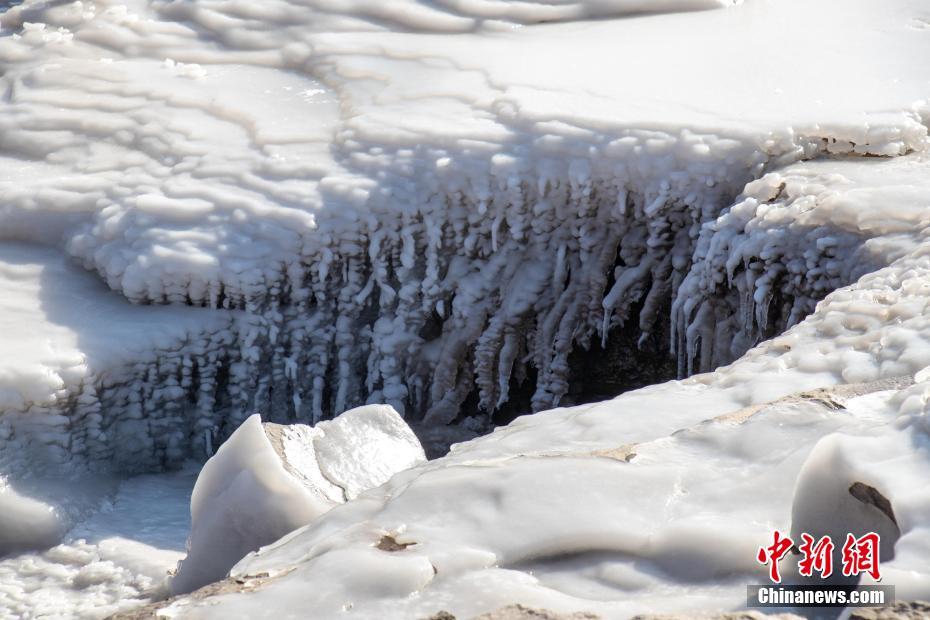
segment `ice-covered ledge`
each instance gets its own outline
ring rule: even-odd
[[[177,466],[189,451],[189,436],[212,430],[219,420],[214,417],[215,372],[238,352],[230,347],[238,317],[226,311],[184,307],[145,307],[131,305],[56,249],[18,242],[0,242],[0,413],[0,438],[3,442],[2,467],[7,474],[26,468],[35,473],[58,464],[70,468],[83,462],[132,470]],[[189,414],[199,398],[202,418]]]
[[[121,4],[105,2],[56,6],[28,2],[4,13],[0,56],[9,122],[1,127],[4,163],[0,177],[0,224],[5,236],[60,246],[133,301],[243,308],[251,315],[250,327],[235,337],[240,348],[258,352],[261,380],[236,387],[228,415],[236,424],[257,408],[279,409],[283,420],[317,421],[364,402],[388,402],[415,420],[444,425],[470,397],[485,412],[504,404],[521,388],[524,409],[557,406],[571,383],[568,356],[625,327],[662,342],[673,296],[689,272],[702,225],[713,221],[754,178],[796,160],[828,155],[899,155],[925,147],[927,69],[912,59],[930,54],[923,7],[909,0],[880,7],[872,2],[674,2],[520,3],[474,2],[349,3],[337,15],[325,1],[290,6],[285,27],[272,8],[241,14],[225,2]],[[749,324],[745,337],[715,357],[693,335],[677,349],[684,369],[731,360],[766,331]],[[819,288],[770,326],[790,325],[828,290]],[[630,15],[647,5],[660,11],[717,6],[723,10]],[[593,10],[620,18],[586,20]]]
[[[827,500],[854,507],[858,524],[889,524],[848,490],[863,484],[887,500],[900,527],[885,573],[902,598],[927,597],[928,504],[926,446],[930,325],[927,239],[927,92],[930,15],[918,0],[754,0],[716,11],[633,16],[624,2],[566,4],[577,13],[555,15],[552,2],[521,3],[524,15],[499,14],[501,3],[443,2],[340,3],[340,15],[325,1],[249,6],[211,0],[120,4],[102,1],[55,5],[30,1],[1,17],[0,234],[17,242],[39,242],[78,259],[127,299],[170,307],[130,307],[46,248],[25,276],[4,266],[8,288],[27,292],[3,301],[17,322],[37,308],[30,333],[5,335],[33,362],[4,415],[2,457],[39,451],[44,458],[161,467],[257,410],[312,422],[371,398],[438,425],[452,419],[473,390],[485,409],[507,400],[511,380],[538,373],[531,406],[549,409],[565,393],[571,349],[606,338],[623,323],[646,336],[668,321],[685,372],[739,359],[727,368],[586,406],[546,411],[457,448],[445,459],[411,469],[239,564],[236,588],[208,601],[171,607],[181,617],[274,615],[303,614],[409,618],[448,609],[466,618],[518,602],[561,612],[588,610],[608,616],[741,605],[746,581],[760,576],[754,551],[774,528],[846,526],[822,520]],[[61,290],[90,303],[92,322],[62,324],[41,301]],[[901,377],[916,381],[842,399],[830,385]],[[43,333],[92,359],[85,369],[63,354],[43,355]],[[132,338],[74,343],[113,326]],[[618,19],[580,20],[595,5],[624,14]],[[138,335],[140,322],[161,329],[166,341]],[[788,330],[739,357],[756,340]],[[820,396],[781,397],[816,387]]]

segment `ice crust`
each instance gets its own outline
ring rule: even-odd
[[[872,385],[847,397],[825,390],[740,410],[716,388],[689,381],[676,388],[635,392],[599,406],[613,410],[613,421],[599,420],[597,436],[534,445],[494,442],[495,435],[518,432],[512,426],[459,447],[448,457],[397,475],[384,488],[330,512],[312,525],[243,560],[231,572],[248,593],[229,592],[201,600],[181,599],[165,609],[176,618],[299,617],[299,610],[312,606],[316,618],[339,618],[350,612],[361,617],[398,618],[428,617],[443,609],[465,619],[515,602],[565,612],[589,611],[607,618],[628,618],[638,613],[722,611],[743,607],[746,583],[764,583],[768,570],[753,559],[758,547],[771,541],[772,530],[841,535],[876,530],[883,534],[883,576],[902,600],[924,599],[930,591],[930,575],[919,559],[925,551],[929,496],[924,481],[930,467],[923,452],[913,447],[927,443],[924,428],[901,417],[906,394],[926,394],[926,383]],[[673,433],[627,434],[625,422],[642,423],[695,401],[706,406],[714,398],[719,416],[678,425]],[[539,434],[590,425],[590,409],[558,410],[530,418]],[[849,495],[850,482],[869,484],[890,499],[901,535],[884,516]],[[406,548],[387,552],[377,545],[386,534]],[[797,578],[789,559],[781,567],[788,580]]]
[[[222,578],[234,564],[246,554],[271,541],[276,540],[301,525],[310,523],[332,506],[332,502],[311,492],[289,475],[262,429],[259,415],[249,417],[205,465],[195,485],[191,501],[191,532],[188,544],[188,555],[180,565],[171,585],[173,592],[187,592]]]

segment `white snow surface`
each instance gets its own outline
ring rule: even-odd
[[[930,598],[930,495],[926,489],[930,390],[930,161],[927,154],[930,105],[930,9],[920,0],[750,0],[730,2],[268,1],[211,0],[49,3],[29,0],[0,14],[0,277],[0,437],[2,458],[36,467],[81,460],[139,468],[170,466],[197,444],[206,448],[259,409],[276,421],[316,422],[361,403],[387,403],[411,419],[437,425],[453,421],[474,387],[484,410],[506,403],[512,385],[537,370],[531,408],[543,411],[456,448],[445,458],[408,469],[237,564],[232,575],[258,582],[257,591],[173,603],[168,612],[175,618],[348,617],[411,618],[446,610],[466,618],[513,602],[622,619],[638,612],[735,608],[745,603],[745,583],[765,577],[754,556],[774,528],[826,532],[873,523],[867,510],[842,522],[824,519],[853,480],[873,486],[891,501],[901,534],[882,570],[899,599]],[[667,322],[681,374],[719,369],[589,405],[556,409],[570,382],[569,354],[633,325],[645,338]],[[831,407],[811,397],[768,403],[801,390],[895,377],[915,378]],[[1,500],[17,507],[13,528],[43,511],[17,484]],[[61,526],[43,516],[29,536],[40,541]],[[391,552],[377,547],[385,535],[408,547]],[[64,598],[75,614],[94,599]]]

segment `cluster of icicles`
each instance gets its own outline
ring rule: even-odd
[[[663,320],[673,328],[668,354],[677,356],[682,375],[707,369],[738,357],[756,342],[801,320],[825,294],[854,277],[849,269],[822,268],[837,252],[836,244],[818,244],[823,229],[804,235],[771,229],[752,235],[750,223],[759,204],[779,206],[780,195],[763,182],[760,197],[743,197],[731,208],[728,184],[705,183],[700,194],[661,180],[637,191],[620,181],[582,178],[533,182],[505,179],[479,189],[467,184],[420,201],[419,209],[357,220],[353,230],[328,230],[324,222],[317,233],[330,244],[316,249],[313,257],[282,268],[281,280],[251,287],[252,295],[223,287],[192,303],[238,309],[228,330],[194,339],[175,351],[156,351],[151,360],[95,378],[48,416],[28,416],[45,426],[60,424],[60,434],[40,433],[54,462],[85,455],[90,461],[131,464],[133,468],[164,467],[198,445],[208,452],[250,414],[260,412],[267,421],[314,423],[366,402],[389,403],[414,423],[443,426],[461,419],[466,398],[479,403],[468,415],[488,416],[508,400],[510,387],[536,377],[531,406],[534,411],[555,407],[569,388],[569,353],[599,340],[605,344],[618,327],[634,321],[644,340]]]

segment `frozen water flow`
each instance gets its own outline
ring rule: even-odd
[[[34,473],[48,467],[82,461],[109,461],[126,469],[179,465],[187,452],[190,435],[204,437],[202,428],[213,429],[213,412],[207,409],[199,428],[184,426],[197,423],[186,414],[181,394],[193,392],[196,379],[202,398],[213,399],[215,368],[208,368],[207,359],[225,359],[233,318],[230,313],[198,308],[133,306],[54,249],[18,242],[0,242],[0,330],[3,354],[0,358],[0,433],[5,445],[0,458],[8,472],[27,468]]]

